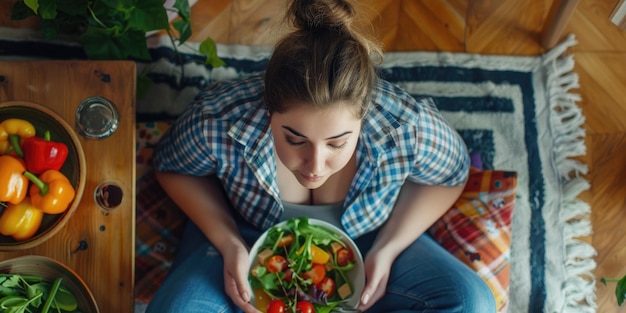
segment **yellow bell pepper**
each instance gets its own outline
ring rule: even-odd
[[[15,204],[19,203],[26,197],[28,189],[28,179],[22,174],[26,169],[24,162],[16,157],[8,155],[0,155],[0,202],[7,202]]]
[[[41,225],[44,213],[32,205],[31,199],[27,197],[21,202],[17,204],[8,204],[4,211],[0,217],[0,234],[13,237],[16,241],[21,241],[29,239],[35,235]]]
[[[71,183],[64,174],[56,170],[48,170],[37,176],[25,170],[24,174],[29,180],[33,182],[29,192],[33,205],[45,213],[52,214],[58,214],[64,212],[69,206],[75,195],[75,190]]]
[[[2,121],[0,124],[0,154],[8,154],[12,149],[19,157],[23,156],[21,149],[21,142],[25,139],[36,135],[35,128],[32,123],[22,119],[13,118]]]

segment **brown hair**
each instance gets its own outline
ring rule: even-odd
[[[287,13],[290,22],[295,29],[278,42],[268,63],[265,75],[265,99],[270,112],[284,112],[288,109],[287,102],[295,100],[302,101],[318,108],[323,108],[341,101],[356,105],[356,114],[360,119],[365,115],[370,99],[370,93],[376,82],[375,57],[382,61],[382,51],[380,45],[369,36],[357,29],[353,23],[356,13],[352,4],[345,0],[292,0]]]

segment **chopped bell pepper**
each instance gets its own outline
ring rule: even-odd
[[[48,170],[37,176],[25,170],[24,174],[29,180],[33,182],[29,192],[33,205],[45,213],[52,214],[58,214],[64,212],[74,198],[75,194],[74,188],[65,175],[56,170]]]
[[[15,204],[19,203],[26,197],[28,190],[28,179],[22,174],[26,169],[24,162],[20,159],[16,157],[8,155],[2,155],[0,158],[0,202],[7,202]]]
[[[31,199],[27,197],[21,202],[17,204],[9,204],[0,217],[0,234],[7,236],[12,236],[16,241],[21,241],[29,239],[37,232],[42,222],[44,213],[32,205]]]
[[[23,140],[36,135],[35,128],[32,123],[22,119],[12,118],[0,122],[0,142],[1,154],[8,154],[9,151],[13,150],[20,157],[24,156],[23,155],[20,144]]]
[[[24,158],[28,171],[35,174],[40,174],[49,169],[59,170],[63,165],[68,155],[68,148],[64,143],[52,141],[50,139],[50,132],[46,131],[43,138],[37,136],[29,137],[22,143],[22,147]]]

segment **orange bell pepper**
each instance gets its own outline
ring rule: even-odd
[[[0,202],[7,202],[15,204],[19,203],[26,197],[28,189],[28,179],[22,174],[26,169],[24,162],[16,157],[8,155],[2,155],[0,158]]]
[[[9,204],[4,210],[0,218],[0,234],[7,236],[11,236],[18,241],[29,239],[37,232],[42,222],[44,213],[31,204],[31,199],[27,197],[21,202],[17,204]]]
[[[33,206],[41,210],[45,213],[52,214],[58,214],[64,212],[74,198],[75,194],[74,188],[65,175],[56,170],[48,170],[37,176],[25,170],[24,175],[33,182],[29,192]]]
[[[0,154],[8,154],[9,151],[14,150],[17,156],[22,157],[23,155],[20,145],[22,140],[35,136],[36,134],[35,128],[32,123],[22,119],[11,118],[3,121],[0,124]]]

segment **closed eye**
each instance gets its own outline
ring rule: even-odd
[[[299,146],[304,144],[306,142],[302,141],[295,141],[291,139],[288,137],[286,137],[286,140],[289,145],[295,146]]]
[[[342,143],[344,144],[338,145],[329,144],[327,145],[333,149],[338,150],[339,150],[343,149],[347,144],[347,142]]]

